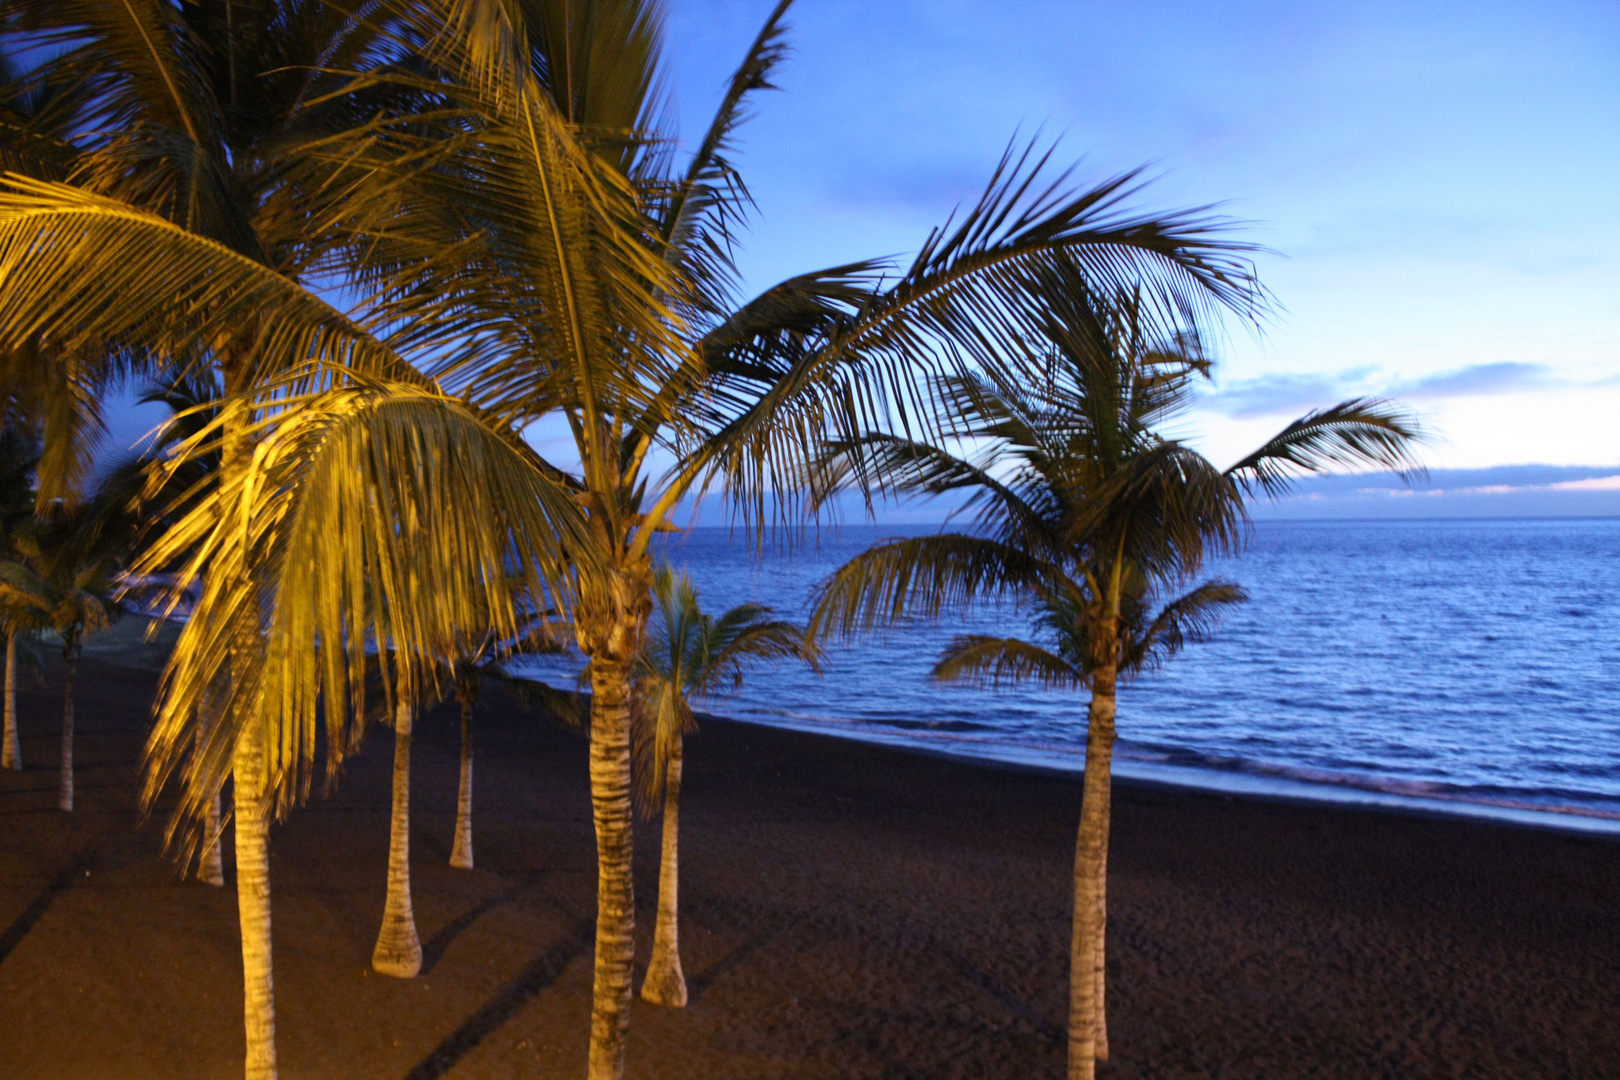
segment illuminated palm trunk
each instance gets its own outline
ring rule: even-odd
[[[76,639],[70,635],[64,645],[64,696],[59,797],[59,809],[71,812],[74,807],[73,753],[74,749],[74,686],[77,663],[79,658]]]
[[[271,940],[271,906],[268,834],[270,810],[266,786],[262,725],[251,722],[239,737],[233,755],[235,840],[240,931],[243,961],[246,1050],[245,1080],[273,1080],[277,1076]]]
[[[422,955],[412,908],[409,872],[409,777],[412,719],[409,705],[401,699],[396,711],[394,726],[395,747],[390,845],[387,880],[387,894],[382,924],[374,951],[372,965],[380,973],[401,978],[412,978],[420,971]]]
[[[0,768],[22,769],[19,737],[16,718],[16,633],[7,634],[4,691],[4,728],[3,745],[0,749]]]
[[[1082,809],[1077,837],[1073,884],[1074,908],[1071,946],[1071,998],[1069,1024],[1069,1080],[1094,1080],[1096,1061],[1106,1057],[1104,958],[1106,919],[1106,870],[1111,798],[1111,758],[1115,737],[1115,668],[1107,667],[1093,672],[1093,694],[1090,707]]]
[[[643,999],[652,1003],[675,1008],[684,1007],[689,999],[679,956],[678,933],[678,817],[682,764],[682,738],[677,733],[666,772],[657,917],[651,958],[641,993]]]
[[[460,775],[457,810],[452,853],[449,862],[453,868],[474,869],[472,821],[473,786],[472,702],[470,698],[458,692],[461,708],[461,744]]]
[[[592,1015],[588,1071],[589,1080],[620,1080],[624,1072],[625,1046],[631,1000],[634,951],[633,826],[631,814],[631,754],[630,665],[628,660],[593,659],[591,723],[589,760],[594,822],[598,853],[598,892]]]

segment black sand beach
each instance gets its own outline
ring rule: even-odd
[[[1103,1077],[1620,1077],[1620,844],[1496,825],[1226,798],[1118,785],[1111,859],[1110,1010],[1114,1056]],[[683,952],[693,1003],[681,1012],[636,1003],[627,1076],[634,1078],[1018,1078],[1062,1076],[1070,863],[1080,790],[1076,781],[953,762],[823,738],[712,721],[689,744],[683,813]],[[456,730],[446,709],[418,722],[413,780],[415,904],[427,956],[424,976],[405,983],[371,973],[368,960],[383,905],[391,737],[380,731],[332,799],[317,799],[274,832],[275,967],[282,1076],[294,1078],[570,1077],[584,1075],[594,866],[583,739],[495,699],[480,710],[475,872],[446,866],[454,810]],[[0,1075],[13,1079],[239,1077],[242,1045],[234,892],[178,880],[134,808],[137,763],[155,676],[87,660],[80,699],[79,812],[56,811],[57,675],[20,693],[26,773],[0,773]],[[656,877],[653,825],[638,837],[644,956]]]

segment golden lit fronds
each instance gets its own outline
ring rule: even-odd
[[[580,516],[568,490],[540,466],[526,446],[502,433],[462,401],[412,385],[376,382],[275,401],[273,420],[261,421],[250,465],[202,496],[143,556],[136,573],[172,572],[171,596],[195,589],[197,600],[165,674],[154,731],[147,747],[147,805],[178,768],[185,782],[180,817],[198,812],[229,771],[231,750],[246,724],[260,724],[266,735],[268,778],[283,809],[308,793],[323,714],[328,765],[335,764],[356,741],[365,721],[367,673],[382,669],[383,694],[420,702],[431,696],[438,667],[457,658],[470,631],[515,638],[533,615],[513,592],[565,607],[570,560],[589,559]],[[247,405],[233,400],[215,423],[182,446],[181,457],[205,453]],[[190,750],[197,717],[206,706],[224,711],[195,756]],[[231,699],[210,707],[209,689],[229,683]]]
[[[315,363],[336,365],[426,387],[429,382],[370,332],[297,283],[255,261],[144,210],[64,184],[37,181],[12,174],[0,181],[0,348],[18,348],[36,338],[55,348],[95,349],[107,342],[121,349],[143,349],[161,355],[194,355],[229,347],[250,358],[261,372]]]
[[[449,298],[469,337],[484,344],[451,354],[433,373],[515,427],[559,407],[595,417],[632,418],[648,411],[659,388],[681,368],[686,357],[679,319],[669,299],[683,289],[678,271],[661,257],[656,231],[637,186],[610,161],[590,149],[591,132],[571,123],[536,70],[531,36],[542,31],[525,5],[488,0],[425,0],[392,6],[395,31],[411,41],[442,76],[431,79],[385,72],[356,81],[395,80],[440,96],[445,108],[433,117],[388,119],[317,149],[337,162],[355,153],[356,169],[373,169],[392,207],[384,230],[357,250],[378,289],[408,321],[423,302],[443,311]],[[611,451],[597,423],[580,426],[587,472],[607,461]],[[433,259],[415,265],[401,253],[458,247],[455,266]],[[398,274],[378,274],[377,266],[397,266]],[[357,193],[372,182],[356,180]]]

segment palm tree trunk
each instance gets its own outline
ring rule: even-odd
[[[200,881],[220,888],[225,884],[220,836],[221,832],[221,794],[216,791],[205,812],[205,832],[202,851],[199,857],[197,876]],[[195,741],[199,752],[206,740],[207,730],[199,724]]]
[[[457,692],[461,707],[461,744],[460,777],[456,820],[452,852],[449,862],[452,867],[470,870],[474,868],[472,821],[473,783],[473,750],[471,725],[473,706],[471,699]]]
[[[680,961],[678,939],[678,817],[682,764],[682,737],[676,734],[666,772],[657,917],[651,958],[641,993],[643,999],[652,1003],[675,1008],[684,1007],[689,999]]]
[[[1104,991],[1105,882],[1111,795],[1111,758],[1115,737],[1115,668],[1095,669],[1089,719],[1082,808],[1077,838],[1073,883],[1074,907],[1071,947],[1071,1002],[1069,1024],[1069,1080],[1095,1080],[1095,1064],[1106,1051]]]
[[[239,737],[233,755],[234,809],[237,884],[244,981],[244,1017],[246,1041],[245,1080],[274,1080],[277,1075],[271,939],[271,905],[268,836],[270,811],[264,764],[264,733],[260,722],[250,722]]]
[[[0,751],[0,767],[20,770],[22,766],[20,752],[20,742],[16,719],[16,633],[7,634],[5,677],[4,675],[4,726],[3,747]]]
[[[269,828],[272,806],[266,759],[266,732],[262,717],[249,716],[232,749],[233,806],[237,887],[244,984],[245,1080],[277,1080],[271,922],[271,892],[269,870]],[[230,347],[221,350],[220,361],[228,403],[224,407],[220,471],[222,483],[230,483],[248,467],[252,453],[251,437],[247,432],[247,409],[238,396],[249,370],[241,357]],[[238,683],[255,652],[254,644],[244,639],[232,647],[229,679]]]
[[[395,749],[391,829],[385,910],[372,961],[373,968],[380,973],[401,978],[413,978],[420,971],[422,954],[413,913],[409,874],[409,777],[412,717],[409,704],[402,700],[398,704],[394,723]]]
[[[76,649],[70,644],[64,651],[65,670],[59,802],[59,810],[71,812],[74,807],[73,755],[74,743],[74,682],[78,657]]]
[[[623,1077],[634,958],[633,824],[631,815],[630,728],[630,661],[592,658],[590,773],[599,870],[592,1019],[588,1069],[588,1080],[619,1080]]]

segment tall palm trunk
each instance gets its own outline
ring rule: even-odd
[[[74,748],[74,685],[79,653],[75,636],[69,635],[64,641],[64,696],[59,797],[59,810],[71,812],[74,807],[73,752]]]
[[[1111,757],[1115,739],[1116,669],[1108,665],[1093,672],[1082,807],[1077,838],[1073,883],[1074,907],[1071,947],[1071,1002],[1069,1024],[1069,1080],[1094,1080],[1096,1060],[1106,1059],[1104,942],[1106,925],[1106,871],[1111,795]]]
[[[234,812],[238,902],[244,978],[244,1018],[246,1041],[245,1080],[274,1080],[277,1075],[271,939],[271,906],[268,833],[270,810],[264,763],[264,732],[260,722],[250,722],[238,738],[233,754]]]
[[[3,745],[0,749],[0,768],[21,769],[20,743],[16,719],[16,633],[8,633],[7,638],[4,684],[4,728]]]
[[[640,651],[651,606],[650,567],[644,558],[640,565],[621,566],[583,591],[576,617],[576,641],[590,662],[592,692],[589,763],[598,864],[598,883],[591,1033],[588,1060],[588,1080],[622,1080],[632,991],[635,919],[632,865],[634,839],[631,794],[631,706],[632,666]]]
[[[453,847],[449,862],[453,868],[474,869],[472,822],[473,787],[472,700],[458,689],[457,695],[461,708],[461,748],[459,789]]]
[[[589,760],[594,822],[598,853],[598,887],[592,1019],[588,1069],[588,1080],[620,1080],[624,1073],[625,1045],[631,999],[634,951],[633,824],[631,815],[630,666],[628,660],[598,660],[592,657],[592,698]]]
[[[232,749],[233,809],[237,887],[244,984],[245,1080],[277,1080],[271,922],[271,891],[269,871],[269,827],[272,808],[263,718],[250,714]],[[249,466],[253,451],[248,427],[249,411],[237,396],[244,390],[248,372],[244,357],[227,347],[220,358],[227,404],[222,409],[221,484],[232,484]],[[241,681],[258,645],[249,633],[238,638],[232,648],[229,677],[234,685]],[[221,700],[230,700],[229,688],[225,688]]]
[[[391,829],[385,910],[372,961],[374,969],[383,974],[401,978],[413,978],[420,971],[422,954],[413,912],[409,874],[409,777],[412,719],[410,706],[402,699],[397,706],[394,725],[395,748]]]
[[[651,958],[641,993],[643,999],[652,1003],[674,1008],[685,1007],[688,997],[679,955],[678,930],[678,820],[683,748],[681,735],[676,734],[666,772],[657,917]]]

